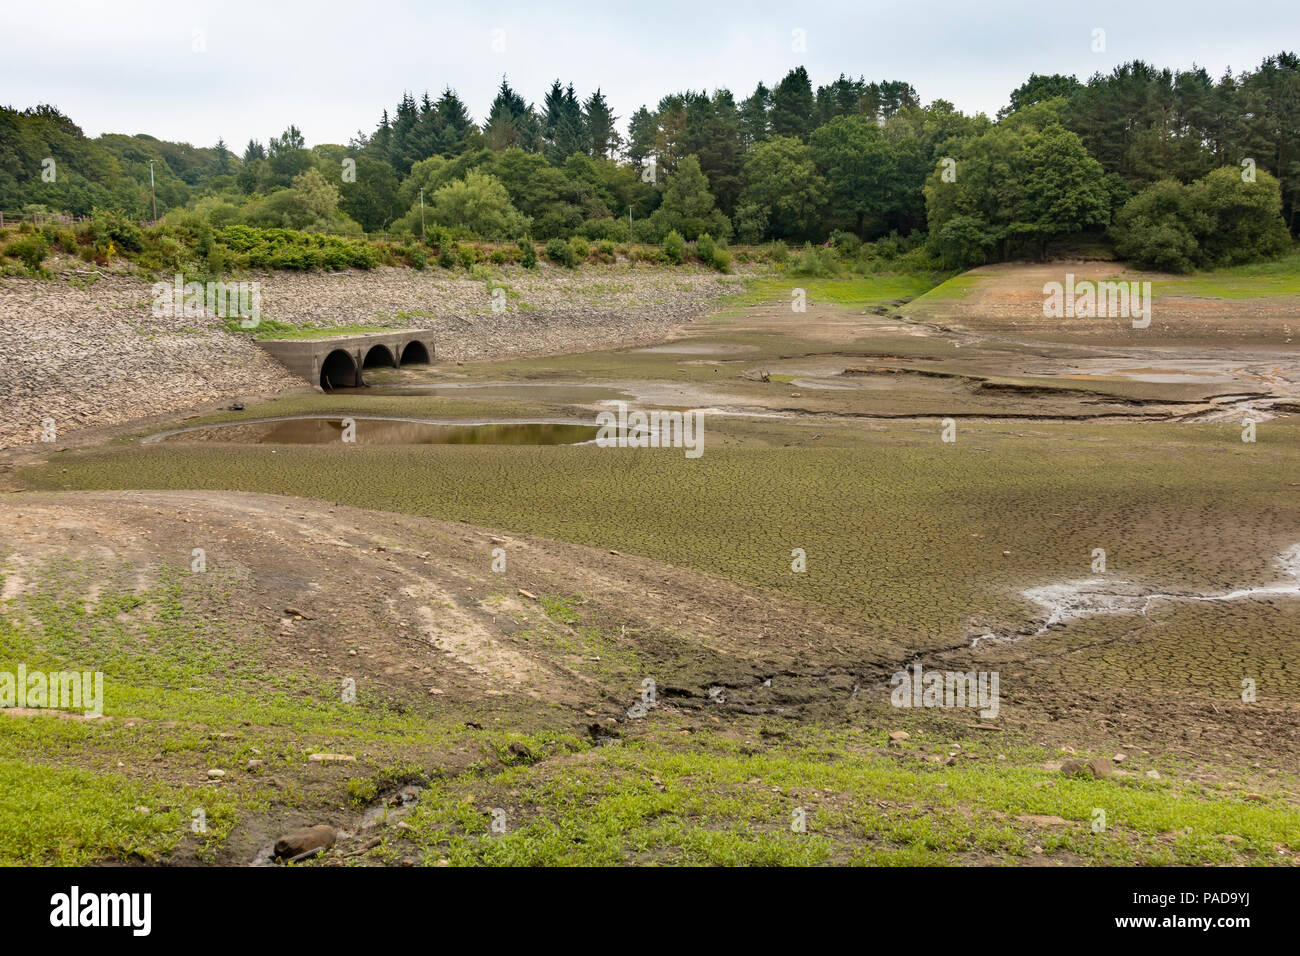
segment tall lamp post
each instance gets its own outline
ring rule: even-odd
[[[153,221],[157,223],[157,211],[154,172],[154,161],[149,161],[150,178],[153,213]]]

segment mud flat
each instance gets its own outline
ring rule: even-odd
[[[1238,421],[1194,420],[1188,413],[1283,389],[1243,387],[1260,363],[1235,351],[1220,365],[1115,343],[1045,343],[952,330],[811,297],[807,313],[791,317],[787,296],[694,322],[658,343],[377,374],[378,388],[285,396],[155,428],[179,433],[152,443],[140,433],[5,460],[17,493],[0,496],[0,659],[45,659],[103,670],[110,704],[102,721],[13,712],[0,720],[0,860],[51,862],[145,859],[249,864],[292,829],[329,826],[336,841],[306,865],[593,863],[1296,864],[1300,851],[1300,680],[1294,669],[1300,529],[1300,421],[1277,402],[1248,443]],[[344,418],[407,425],[594,421],[609,402],[705,409],[705,453],[560,444],[345,443],[336,434]],[[931,673],[1000,676],[997,711],[895,705],[891,676],[920,667]],[[326,442],[274,442],[266,418],[320,421]],[[206,808],[211,835],[193,837],[177,807]],[[62,793],[59,815],[25,812],[35,797]],[[1096,548],[1107,551],[1106,573],[1089,572]],[[1090,825],[1099,806],[1111,822],[1100,835]],[[808,833],[790,830],[794,810],[806,813]]]

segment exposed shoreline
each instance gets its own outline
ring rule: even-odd
[[[7,412],[0,424],[0,449],[41,441],[43,420],[52,419],[57,441],[71,433],[248,397],[269,397],[311,387],[277,364],[247,336],[232,332],[214,315],[192,318],[153,315],[152,279],[124,272],[96,273],[90,282],[63,264],[50,280],[0,278],[0,347],[8,361],[0,364],[0,398]],[[660,341],[676,328],[712,310],[720,298],[740,290],[744,280],[699,269],[619,265],[568,270],[543,265],[533,273],[518,267],[502,267],[498,284],[508,289],[505,312],[492,313],[492,294],[486,282],[436,268],[424,272],[386,267],[367,272],[263,274],[250,277],[262,284],[262,317],[289,325],[415,327],[433,330],[439,361],[448,362],[579,352]]]

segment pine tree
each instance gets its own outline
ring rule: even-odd
[[[629,122],[627,157],[638,170],[643,169],[648,158],[653,154],[658,130],[658,120],[644,105],[634,112]]]
[[[583,119],[586,137],[592,158],[611,158],[621,145],[621,140],[615,125],[617,121],[599,88],[583,103]]]
[[[806,142],[814,123],[815,102],[810,81],[806,70],[801,66],[790,71],[772,92],[770,118],[772,133],[776,136],[790,136]]]
[[[770,137],[770,126],[768,116],[771,93],[761,81],[753,93],[740,104],[738,119],[742,146],[746,150]]]

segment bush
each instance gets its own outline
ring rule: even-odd
[[[580,225],[578,230],[579,234],[592,241],[605,240],[621,243],[627,242],[628,236],[628,221],[624,218],[605,217],[587,220]]]
[[[701,262],[707,265],[712,265],[713,257],[716,250],[716,244],[712,238],[708,233],[702,233],[697,240],[695,249],[696,255]]]
[[[184,246],[171,236],[162,236],[156,240],[152,249],[140,256],[138,262],[141,268],[153,272],[175,273],[183,271],[184,263],[188,257]]]
[[[452,269],[456,262],[456,243],[445,241],[440,244],[438,262],[439,266],[445,269]]]
[[[610,239],[600,240],[597,244],[597,254],[602,261],[609,263],[615,261],[616,257],[616,249],[614,244]]]
[[[847,260],[856,258],[862,246],[862,240],[853,233],[840,230],[836,230],[831,233],[830,242],[840,256]]]
[[[789,257],[789,248],[784,242],[778,241],[772,241],[761,247],[762,256],[768,261],[774,264],[780,265],[785,263]]]
[[[1172,180],[1157,182],[1134,196],[1118,211],[1111,229],[1119,256],[1144,267],[1177,272],[1233,265],[1274,256],[1285,250],[1289,237],[1281,215],[1281,196],[1278,181],[1267,172],[1257,171],[1255,182],[1242,181],[1240,169],[1225,166],[1186,186]]]
[[[589,257],[590,251],[590,245],[586,238],[576,235],[569,240],[569,244],[577,261],[581,262]]]
[[[370,270],[380,263],[379,249],[364,240],[278,228],[266,229],[237,225],[214,230],[214,239],[236,255],[231,259],[242,267],[273,269],[308,269],[321,268],[335,270],[350,267]]]
[[[535,247],[530,239],[521,239],[518,243],[521,254],[521,263],[524,268],[532,269],[536,268],[538,260]]]
[[[815,248],[810,244],[805,244],[804,250],[786,267],[789,274],[797,276],[823,278],[837,275],[840,270],[840,264],[831,249],[820,247]]]
[[[663,246],[663,252],[669,262],[678,265],[683,264],[685,252],[685,240],[676,230],[671,230],[664,239]]]
[[[101,249],[106,249],[111,241],[115,249],[122,252],[141,252],[144,248],[144,236],[137,224],[116,211],[95,210],[92,219],[92,228],[96,243]]]
[[[719,273],[730,273],[732,258],[730,252],[721,248],[716,248],[713,254],[710,263]]]
[[[459,245],[458,252],[458,258],[460,263],[465,269],[470,270],[475,265],[478,260],[478,249],[467,243]]]
[[[547,244],[545,250],[546,257],[556,264],[571,268],[575,267],[577,261],[572,245],[559,237],[551,239]]]
[[[406,249],[406,253],[410,260],[412,267],[419,271],[425,271],[428,261],[428,255],[425,249],[421,246],[415,246],[410,246]]]
[[[42,262],[49,253],[49,245],[44,236],[38,233],[33,233],[10,243],[5,250],[6,254],[21,260],[26,267],[33,272],[40,273]]]

